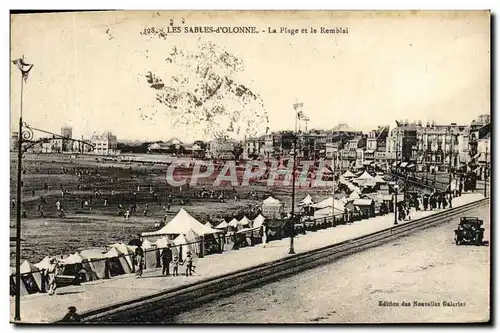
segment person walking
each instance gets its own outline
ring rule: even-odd
[[[172,260],[172,250],[170,249],[170,245],[167,245],[167,247],[163,249],[161,254],[162,268],[162,275],[170,276],[170,264]]]

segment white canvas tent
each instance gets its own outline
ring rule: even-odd
[[[27,259],[20,265],[20,274],[26,274],[32,277],[34,280],[28,279],[25,281],[21,281],[22,286],[24,284],[26,290],[30,293],[36,292],[41,290],[42,284],[42,278],[41,273],[38,267],[31,263]],[[36,284],[36,289],[35,287]]]
[[[354,199],[353,201],[353,205],[360,206],[367,206],[371,205],[374,201],[370,198],[368,199]]]
[[[349,196],[349,200],[355,199],[359,199],[360,197],[357,191],[353,191]]]
[[[156,240],[155,244],[158,249],[162,249],[167,247],[169,245],[175,245],[175,242],[169,239],[167,239],[169,238],[165,236],[163,237],[162,237],[157,240]]]
[[[213,228],[212,224],[209,222],[207,222],[203,225],[209,228]]]
[[[53,265],[50,262],[51,258],[47,256],[38,263],[34,265],[40,270],[44,269],[47,270]]]
[[[27,260],[26,260],[21,264],[20,269],[20,274],[25,274],[33,272],[38,272],[39,270],[39,268],[35,265],[31,263]]]
[[[330,216],[331,214],[331,210],[332,204],[336,211],[338,209],[342,211],[343,211],[344,207],[344,203],[343,202],[339,200],[333,199],[333,197],[329,197],[324,200],[312,206],[312,207],[316,208],[320,210],[330,207]]]
[[[377,175],[374,177],[374,181],[378,184],[383,184],[387,182],[381,177],[383,176]]]
[[[349,178],[352,178],[356,176],[349,170],[347,170],[343,175],[342,173],[342,177],[347,178],[345,179]]]
[[[62,261],[62,264],[65,265],[70,265],[80,263],[82,262],[84,258],[78,253],[77,252],[75,253],[70,255]]]
[[[150,232],[143,233],[142,236],[156,236],[174,234],[180,234],[187,235],[191,231],[198,235],[204,235],[218,233],[221,231],[211,228],[207,227],[199,222],[186,211],[183,209],[181,209],[174,218],[158,231]]]
[[[270,196],[262,202],[262,213],[264,216],[271,217],[277,217],[280,213],[282,208],[282,204],[279,200],[274,198]]]
[[[263,224],[265,220],[264,215],[263,217],[260,213],[253,221],[253,227],[256,228],[260,228]]]
[[[370,175],[367,171],[364,171],[360,176],[355,179],[360,180],[364,180],[373,179],[374,177]]]
[[[274,206],[281,205],[281,202],[277,199],[276,199],[271,196],[264,200],[263,201],[263,205]]]
[[[234,217],[228,224],[228,226],[235,228],[238,226],[238,219],[237,221]]]
[[[176,247],[175,246],[174,252],[176,252],[177,253],[173,255],[177,255],[179,259],[184,257],[185,254],[188,249],[192,252],[192,250],[189,245],[185,245],[189,242],[188,241],[184,235],[181,234],[175,238],[173,242]]]
[[[332,208],[330,207],[332,206],[321,209],[320,209],[314,212],[314,218],[329,217],[333,216],[332,215]],[[343,205],[342,207],[339,207],[335,206],[334,209],[335,216],[342,215],[344,211]]]
[[[297,205],[302,206],[308,206],[313,204],[313,202],[312,198],[309,194]]]
[[[240,225],[244,227],[250,227],[251,225],[251,221],[245,216],[237,223]]]
[[[215,228],[218,229],[224,229],[228,227],[229,225],[226,221],[222,221],[222,222],[218,224]]]
[[[109,246],[119,251],[118,252],[118,253],[125,254],[125,259],[130,267],[132,268],[134,265],[133,266],[132,256],[126,254],[132,254],[135,252],[134,249],[135,247],[128,246],[123,243],[116,243]]]
[[[105,258],[104,252],[103,254],[102,251],[98,249],[86,249],[88,250],[83,250],[80,252],[80,256],[85,259],[91,260],[94,259],[100,259]]]
[[[143,239],[142,243],[142,247],[145,249],[148,249],[152,247],[153,243],[147,239]]]

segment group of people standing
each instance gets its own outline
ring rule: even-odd
[[[179,260],[178,256],[174,256],[172,250],[169,245],[163,249],[160,255],[162,264],[162,275],[169,276],[170,274],[170,266],[172,266],[172,276],[178,276],[178,269],[179,265],[185,265],[186,269],[186,276],[192,276],[193,271],[194,273],[193,259],[191,251],[187,251],[185,260],[181,263]]]
[[[170,276],[170,268],[172,268],[172,276],[178,276],[179,274],[178,269],[179,265],[183,265],[186,267],[185,276],[192,276],[192,273],[195,272],[195,267],[193,264],[193,257],[191,251],[187,251],[185,260],[180,263],[178,256],[174,256],[170,245],[162,250],[160,255],[162,267],[162,275],[166,276]],[[136,278],[142,278],[144,266],[145,264],[144,251],[142,247],[138,246],[135,250],[134,257],[134,263],[136,267]]]
[[[424,211],[425,210],[443,209],[448,207],[449,201],[452,198],[447,198],[448,196],[443,193],[434,192],[433,194],[429,195],[430,194],[425,194],[422,199]]]

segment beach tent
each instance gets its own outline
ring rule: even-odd
[[[144,251],[144,256],[145,268],[147,269],[152,268],[156,268],[158,263],[157,258],[157,250],[149,240],[145,239],[144,239],[142,243],[142,247]]]
[[[244,227],[251,227],[251,221],[245,216],[237,223],[240,225]]]
[[[169,239],[167,236],[164,236],[156,240],[155,244],[157,248],[161,251],[162,249],[167,247],[169,244],[171,247],[175,246],[175,242],[174,241]]]
[[[218,229],[225,229],[230,225],[225,221],[223,220],[222,222],[218,224],[215,228]]]
[[[110,275],[113,276],[131,273],[133,271],[132,267],[128,264],[128,262],[118,250],[114,247],[113,247],[104,255],[107,259],[109,270]]]
[[[308,206],[312,204],[313,204],[313,202],[312,198],[309,194],[297,205],[302,206]]]
[[[175,253],[173,250],[173,255],[177,255],[179,260],[184,259],[186,253],[189,249],[192,253],[194,249],[195,248],[192,248],[190,244],[186,245],[189,243],[185,236],[181,234],[175,238],[173,242],[174,242],[175,248]]]
[[[189,243],[188,247],[190,251],[194,254],[199,255],[201,251],[201,247],[200,242],[201,236],[192,230],[189,230],[187,234],[185,236],[187,243]]]
[[[347,179],[349,178],[353,178],[355,177],[355,173],[354,175],[351,171],[347,170],[346,172],[342,174],[342,178],[343,177]]]
[[[51,258],[47,256],[43,259],[38,263],[34,265],[40,270],[44,270],[43,269],[47,270],[53,265],[50,262]]]
[[[95,272],[95,268],[85,257],[80,254],[76,252],[66,258],[62,261],[62,265],[65,265],[63,270],[62,275],[76,276],[80,273],[84,271],[85,275],[86,281],[92,281],[97,280],[102,273],[99,274]]]
[[[238,219],[237,221],[234,217],[228,224],[228,226],[232,227],[233,228],[237,228],[238,224]]]
[[[333,204],[336,210],[338,207],[338,209],[343,210],[344,204],[342,201],[334,199],[333,197],[329,197],[324,200],[312,206],[313,207],[319,209],[323,209],[327,207],[332,207]]]
[[[26,260],[21,264],[20,268],[21,280],[24,284],[25,288],[29,294],[37,293],[41,290],[42,282],[42,278],[40,270],[35,265],[31,263],[27,260]]]
[[[374,210],[374,202],[371,198],[365,199],[367,198],[363,199],[354,199],[352,202],[355,207],[365,215],[371,217],[375,213]]]
[[[347,196],[344,196],[338,200],[343,204],[347,203],[348,202],[348,198]]]
[[[384,184],[388,182],[386,181],[385,181],[381,175],[377,175],[374,177],[374,181],[378,184]]]
[[[256,228],[260,228],[263,224],[265,220],[264,215],[263,217],[260,213],[253,221],[253,228],[258,229]]]
[[[364,171],[360,176],[355,179],[360,180],[364,180],[373,179],[374,177],[370,175],[367,171]]]
[[[349,200],[355,199],[359,199],[360,197],[358,191],[353,191],[349,196]]]
[[[147,239],[143,239],[142,243],[142,247],[145,249],[148,248],[148,249],[152,247],[153,245],[153,243]]]
[[[211,228],[207,227],[199,222],[186,211],[182,208],[173,219],[164,226],[164,227],[157,231],[152,232],[148,232],[141,234],[144,236],[161,235],[178,234],[182,234],[187,235],[191,231],[198,235],[205,235],[217,233],[221,231]]]
[[[80,256],[86,260],[88,260],[91,269],[95,275],[96,279],[103,279],[107,277],[105,256],[100,249],[87,249],[89,250],[84,250],[80,252]]]
[[[133,255],[135,251],[135,247],[126,245],[123,243],[116,243],[109,246],[117,249],[119,253],[123,254],[125,259],[130,267],[134,267],[133,258],[132,253]]]
[[[203,225],[209,228],[213,228],[212,224],[209,222],[207,222]]]
[[[16,292],[15,278],[16,268],[14,267],[10,267],[10,292],[11,296],[15,296]],[[21,275],[20,291],[20,295],[22,296],[27,295],[29,294],[23,281],[23,279]]]
[[[377,182],[376,183],[375,179],[368,179],[364,180],[358,180],[358,185],[359,185],[363,187],[372,187],[376,186]]]
[[[332,196],[327,198],[311,206],[314,208],[321,209],[322,209],[326,207],[332,206],[333,200]]]
[[[283,206],[281,202],[277,199],[274,198],[270,196],[262,202],[262,214],[266,217],[279,217],[280,214]]]

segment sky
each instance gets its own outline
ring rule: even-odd
[[[221,52],[227,52],[242,61],[242,70],[222,73],[251,90],[263,104],[244,106],[246,126],[257,132],[266,132],[264,123],[248,123],[255,113],[268,115],[270,130],[294,129],[294,102],[304,103],[304,112],[310,119],[308,128],[329,129],[342,122],[366,131],[381,125],[395,125],[394,120],[403,119],[468,124],[479,115],[490,113],[490,20],[487,12],[285,12],[162,12],[150,11],[19,15],[11,17],[11,60],[24,56],[26,62],[35,64],[23,89],[23,119],[32,126],[59,133],[62,125],[73,126],[73,137],[88,136],[95,131],[112,131],[121,140],[166,140],[175,136],[184,142],[207,138],[198,129],[222,123],[228,119],[214,119],[191,126],[177,122],[182,107],[175,115],[156,99],[156,91],[146,82],[145,75],[149,70],[158,74],[167,86],[172,83],[170,75],[183,75],[185,68],[165,62],[174,47],[195,55],[200,46],[210,42]],[[174,26],[256,26],[259,34],[171,34],[164,36],[140,34],[147,28],[168,28],[172,19]],[[11,78],[11,129],[15,130],[20,107],[20,72],[12,65]],[[266,34],[267,28],[316,28],[317,34]],[[320,34],[320,28],[348,28],[348,34]]]

